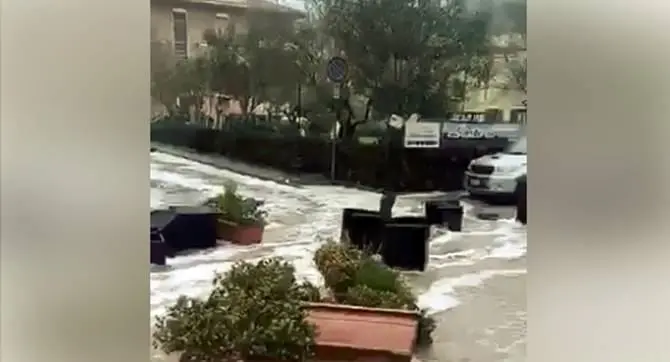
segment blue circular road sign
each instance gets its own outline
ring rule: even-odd
[[[344,58],[335,56],[331,58],[328,62],[326,70],[326,74],[329,80],[336,83],[341,83],[346,79],[348,71],[348,67],[347,62]]]

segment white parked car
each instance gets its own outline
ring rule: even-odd
[[[523,136],[515,142],[511,144],[502,152],[485,156],[472,160],[465,173],[464,182],[464,187],[471,195],[478,196],[513,196],[515,192],[518,178],[527,174],[527,137]]]

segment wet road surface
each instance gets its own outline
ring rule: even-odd
[[[429,308],[438,321],[433,348],[417,357],[422,361],[457,362],[520,362],[525,361],[525,317],[526,229],[515,222],[509,208],[496,207],[494,211],[502,213],[503,219],[487,221],[476,218],[483,206],[479,203],[466,203],[463,230],[457,233],[435,228],[430,243],[430,258],[426,273],[407,273],[423,307]],[[320,277],[312,261],[313,254],[324,241],[339,236],[341,211],[345,207],[377,209],[380,195],[374,193],[335,186],[311,186],[301,187],[263,180],[208,166],[163,153],[153,153],[151,167],[151,207],[157,208],[180,204],[196,204],[220,192],[226,180],[236,181],[241,194],[265,199],[269,222],[263,244],[255,246],[224,245],[214,250],[170,259],[168,268],[153,270],[151,274],[151,316],[161,314],[179,295],[204,296],[209,292],[214,272],[226,271],[239,259],[252,260],[269,256],[281,256],[293,263],[300,278],[320,283]],[[396,215],[423,213],[422,198],[417,196],[399,198],[394,209]],[[155,352],[154,360],[170,360]]]

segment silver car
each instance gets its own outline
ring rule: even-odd
[[[527,137],[523,136],[519,139],[510,145],[502,152],[491,155],[488,155],[472,160],[465,173],[464,182],[464,187],[471,195],[492,196],[512,196],[515,191],[517,183],[517,179],[527,173]]]

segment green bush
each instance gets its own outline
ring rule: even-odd
[[[167,353],[177,352],[187,356],[189,360],[201,362],[244,361],[253,360],[304,361],[313,356],[316,328],[306,321],[306,313],[301,302],[314,297],[315,286],[297,283],[294,276],[294,269],[290,264],[279,259],[264,259],[257,263],[238,262],[229,272],[215,276],[213,291],[205,301],[181,296],[176,304],[170,307],[165,316],[157,318],[155,325],[154,340],[155,346]]]
[[[307,282],[303,282],[297,286],[297,290],[299,297],[301,301],[310,302],[319,302],[323,301],[323,297],[321,296],[320,289],[316,286],[312,284]]]
[[[353,286],[355,276],[364,257],[363,253],[356,249],[343,247],[343,245],[332,241],[328,241],[315,252],[314,261],[319,271],[324,279],[325,284],[333,293],[337,294],[346,292],[349,287]]]
[[[225,187],[224,193],[210,200],[209,205],[214,207],[220,215],[220,221],[233,223],[239,225],[265,225],[267,213],[262,208],[264,202],[251,198],[243,197],[237,193],[237,184],[230,182]]]
[[[353,285],[365,285],[374,290],[381,291],[388,291],[395,292],[404,287],[398,272],[370,258],[365,258],[360,263],[354,275]]]
[[[419,322],[417,330],[416,343],[417,347],[425,347],[432,343],[431,335],[435,327],[435,321],[424,310],[420,310],[416,304],[416,298],[400,273],[377,261],[345,243],[328,242],[316,251],[314,260],[317,267],[324,277],[324,281],[327,287],[333,292],[336,302],[349,305],[377,308],[400,309],[415,311],[419,312]]]
[[[344,304],[358,306],[374,308],[401,309],[408,309],[408,301],[401,297],[393,291],[385,291],[375,290],[365,285],[355,285],[347,290],[347,292],[339,296],[339,302]]]

